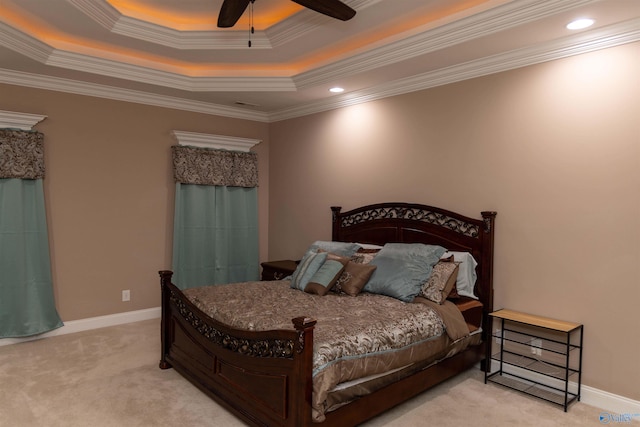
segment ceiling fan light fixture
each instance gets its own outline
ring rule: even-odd
[[[340,87],[333,87],[329,89],[330,92],[335,93],[340,93],[344,92],[344,88]]]

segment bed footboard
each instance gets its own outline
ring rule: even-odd
[[[161,352],[160,369],[173,368],[219,403],[251,425],[268,426],[302,426],[308,424],[311,416],[313,331],[316,321],[303,317],[292,319],[294,329],[257,332],[232,329],[210,318],[189,301],[178,288],[171,283],[172,271],[160,271],[162,291]]]

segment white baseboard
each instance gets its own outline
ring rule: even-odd
[[[636,401],[631,399],[587,386],[582,386],[582,391],[581,402],[594,407],[600,408],[612,414],[625,415],[629,415],[634,421],[640,421],[640,401]]]
[[[636,401],[623,396],[617,395],[591,387],[583,385],[581,387],[581,395],[580,402],[603,410],[603,414],[614,416],[619,415],[626,415],[629,419],[640,421],[640,401]],[[513,366],[505,366],[504,372],[516,374],[521,377],[557,388],[564,388],[564,383],[558,380],[544,376],[540,374]],[[569,381],[569,392],[577,392],[577,383]],[[492,359],[492,372],[499,370],[499,362]]]
[[[161,307],[146,309],[83,319],[64,322],[64,326],[50,332],[30,337],[20,338],[8,338],[0,339],[0,347],[3,346],[25,342],[62,335],[89,330],[129,323],[146,320],[161,318]]]

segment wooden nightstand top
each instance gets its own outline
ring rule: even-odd
[[[293,271],[295,270],[297,266],[297,262],[293,260],[278,260],[274,261],[269,261],[261,263],[261,266],[266,267],[286,270],[290,269]]]

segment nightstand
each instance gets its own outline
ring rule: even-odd
[[[499,384],[562,406],[566,412],[569,404],[581,398],[581,389],[583,336],[583,324],[564,321],[504,309],[488,314],[492,320],[490,338],[487,343],[486,360],[493,361],[485,373],[485,383],[490,382]]]
[[[265,281],[270,280],[281,280],[286,277],[291,275],[295,270],[298,264],[295,260],[279,260],[277,261],[270,261],[261,263],[262,271],[261,280]]]

